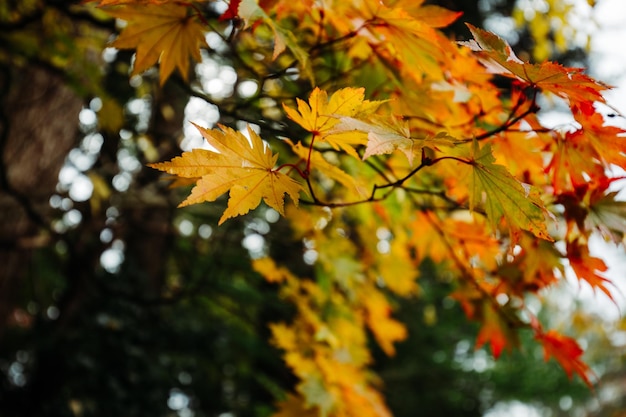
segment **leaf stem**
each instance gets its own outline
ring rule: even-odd
[[[283,168],[288,167],[297,172],[299,176],[301,176],[303,179],[307,179],[308,176],[295,164],[289,163],[285,163],[272,170],[274,172],[280,171]]]
[[[306,167],[304,173],[307,176],[304,178],[308,178],[310,171],[312,152],[313,152],[315,139],[318,134],[319,133],[315,132],[312,135],[311,142],[309,145],[309,149],[308,151]]]

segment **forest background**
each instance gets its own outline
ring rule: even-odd
[[[420,230],[433,221],[406,213],[407,200],[424,209],[438,199],[448,212],[476,209],[471,221],[455,217],[455,233],[463,235],[449,251],[452,256],[467,256],[467,266],[500,259],[489,267],[499,274],[529,266],[517,252],[502,259],[504,241],[521,233],[520,247],[546,241],[541,223],[519,224],[511,231],[499,222],[516,223],[506,209],[498,216],[458,190],[452,194],[415,192],[415,185],[396,184],[394,194],[380,201],[358,192],[356,165],[334,151],[353,152],[383,178],[412,159],[413,167],[432,164],[441,150],[462,137],[451,128],[414,152],[405,145],[427,122],[464,116],[461,112],[435,117],[415,109],[408,136],[400,124],[366,122],[355,113],[334,115],[352,130],[376,130],[393,138],[390,148],[370,148],[362,137],[319,149],[326,159],[316,159],[304,112],[314,99],[347,100],[336,92],[355,94],[361,109],[390,98],[382,93],[390,82],[405,80],[408,72],[397,62],[434,55],[430,44],[389,50],[353,45],[360,28],[324,40],[317,26],[299,27],[288,13],[314,14],[320,29],[325,22],[313,3],[262,2],[252,15],[253,2],[152,2],[138,6],[110,2],[31,1],[0,3],[2,118],[0,325],[0,414],[8,416],[193,416],[352,415],[341,407],[366,397],[370,415],[480,416],[512,413],[519,405],[542,415],[624,415],[624,320],[607,320],[584,309],[576,299],[582,288],[595,287],[595,302],[620,304],[621,297],[605,279],[604,263],[585,251],[580,237],[562,240],[592,267],[585,279],[544,280],[522,277],[523,285],[507,279],[504,290],[479,284],[480,296],[463,286],[441,254],[415,255],[438,240],[405,245],[403,230]],[[503,45],[477,27],[496,31],[509,42],[521,60],[541,63],[549,59],[570,67],[586,67],[592,30],[581,29],[580,21],[593,15],[593,2],[575,6],[557,1],[428,2],[462,14],[424,8],[418,16],[431,25],[422,31],[448,39],[479,42],[470,46],[494,60],[486,49]],[[190,189],[171,189],[154,167],[172,170],[167,161],[194,147],[228,143],[210,129],[220,124],[231,142],[251,123],[262,139],[288,137],[297,143],[268,140],[273,152],[302,157],[289,171],[269,169],[278,178],[302,179],[298,192],[286,185],[287,202],[268,199],[253,212],[243,208],[222,223],[226,200],[178,208]],[[504,109],[492,119],[478,108],[470,131],[486,139],[517,130],[524,120],[542,135],[546,119],[532,119],[540,106],[546,117],[573,112],[566,103],[516,87],[509,77],[492,78],[477,64],[467,84],[488,85],[506,93],[480,98],[498,101]],[[182,9],[204,33],[176,64],[162,56],[160,71],[149,62],[139,63],[121,35],[147,7],[160,7],[169,19]],[[624,206],[608,188],[621,171],[605,177],[602,157],[584,170],[607,181],[597,194],[583,196],[582,183],[593,182],[570,173],[552,183],[571,217],[564,216],[563,229],[586,228],[579,208],[608,208],[594,226],[614,248],[623,243]],[[344,341],[361,350],[350,355],[368,357],[342,373],[354,379],[338,382],[309,366],[322,366],[325,352],[339,352]],[[489,146],[481,139],[468,147],[474,154],[450,154],[501,174],[489,160]],[[454,95],[481,94],[450,82],[437,84],[437,92],[455,104]],[[557,177],[546,165],[504,185],[516,192],[544,171]],[[622,116],[608,106],[597,106],[597,114],[618,125]],[[581,96],[605,87],[580,77]],[[616,139],[611,164],[623,165],[624,146]],[[518,293],[534,319],[519,313],[510,301]],[[371,32],[398,24],[407,17],[392,14]],[[306,158],[322,166],[314,184]],[[546,342],[562,344],[546,363]],[[294,327],[311,317],[302,327],[318,326],[310,336]],[[416,76],[410,81],[416,90],[429,76]],[[294,195],[301,196],[300,211],[291,213]],[[324,17],[340,28],[341,13]],[[403,2],[389,2],[390,11],[409,7]],[[361,387],[367,394],[346,394],[348,387]],[[421,105],[446,114],[433,100]],[[315,362],[300,351],[314,346]],[[335,230],[333,235],[310,234],[316,229]],[[483,214],[498,231],[489,234]],[[353,199],[371,200],[352,208]],[[350,62],[340,53],[351,47]],[[384,276],[368,277],[369,267]],[[572,274],[556,263],[549,268]],[[203,63],[189,67],[189,56]],[[288,352],[305,355],[296,362]],[[555,255],[571,264],[576,258]],[[337,192],[338,185],[357,190]],[[367,258],[378,253],[382,263]],[[616,138],[623,133],[606,128]]]

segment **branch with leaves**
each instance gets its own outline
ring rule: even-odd
[[[281,404],[277,415],[387,416],[384,400],[366,371],[371,359],[366,340],[367,329],[385,352],[393,355],[393,344],[407,337],[404,325],[392,319],[392,298],[414,296],[420,284],[415,270],[428,258],[454,277],[456,291],[451,295],[463,306],[468,318],[482,322],[476,345],[490,343],[494,356],[516,344],[518,328],[531,328],[549,358],[555,357],[568,374],[576,373],[590,386],[592,376],[574,339],[544,328],[524,307],[527,295],[541,298],[541,290],[562,280],[566,263],[571,265],[578,278],[611,297],[603,261],[589,255],[588,238],[597,231],[623,245],[626,210],[608,187],[620,178],[611,169],[626,166],[625,131],[608,125],[595,106],[609,87],[576,69],[547,61],[537,65],[520,60],[504,39],[468,24],[472,40],[456,43],[439,31],[459,18],[458,13],[417,1],[312,2],[233,0],[221,16],[212,15],[206,2],[108,0],[98,2],[110,15],[128,22],[112,46],[136,50],[132,76],[158,64],[161,86],[176,68],[187,83],[191,60],[200,61],[206,33],[216,30],[243,73],[254,78],[260,90],[253,101],[264,98],[275,104],[278,120],[246,120],[255,124],[239,131],[224,125],[209,129],[196,125],[209,147],[189,151],[169,161],[149,165],[195,184],[182,206],[215,201],[228,192],[227,206],[219,222],[249,213],[263,202],[287,218],[296,240],[306,240],[316,251],[312,278],[299,277],[269,258],[254,261],[255,268],[297,307],[296,319],[272,327],[273,343],[286,352],[283,359],[300,381]],[[566,103],[577,123],[566,131],[544,127],[538,119],[537,95],[549,95]],[[209,95],[197,90],[195,96],[219,106]],[[243,114],[228,108],[226,114],[241,121]]]

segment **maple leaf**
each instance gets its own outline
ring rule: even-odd
[[[278,267],[275,263],[273,259],[266,257],[262,258],[253,260],[252,265],[254,270],[263,276],[268,282],[275,283],[279,283],[284,282],[290,279],[296,279],[290,272],[290,271],[283,267]]]
[[[237,3],[237,16],[242,19],[246,29],[254,24],[262,22],[266,24],[272,31],[274,35],[274,48],[272,58],[275,59],[288,48],[300,65],[302,70],[302,74],[306,78],[314,85],[315,76],[309,58],[309,53],[299,45],[298,40],[293,31],[283,28],[273,19],[268,15],[260,3],[256,0],[232,0],[229,9],[235,6],[233,3]]]
[[[616,177],[614,178],[604,178],[595,183],[583,184],[573,190],[559,194],[556,201],[564,207],[564,216],[570,228],[575,224],[579,232],[597,230],[607,240],[611,240],[618,245],[626,234],[626,201],[618,200],[618,192],[608,192],[610,186],[614,183],[624,179],[624,177]]]
[[[512,344],[518,343],[515,335],[506,323],[488,300],[485,300],[482,305],[482,321],[483,323],[476,340],[476,348],[478,349],[486,343],[490,344],[493,356],[497,359],[501,354],[504,348],[510,348]]]
[[[597,196],[592,195],[588,214],[584,222],[585,228],[590,229],[597,228],[605,238],[611,239],[616,243],[620,243],[626,234],[626,201],[621,201],[616,199],[618,192],[612,192],[605,195],[601,194]]]
[[[595,182],[602,181],[605,177],[605,169],[599,161],[599,156],[591,143],[581,129],[574,132],[568,132],[563,136],[557,136],[556,141],[556,148],[548,165],[545,171],[551,174],[555,194],[561,194],[568,191],[573,191],[585,186],[591,182]]]
[[[316,87],[309,97],[308,104],[301,99],[297,99],[297,111],[283,104],[283,107],[289,118],[317,137],[326,142],[336,149],[342,149],[354,156],[358,157],[352,146],[356,144],[364,144],[364,137],[352,137],[334,133],[330,130],[339,123],[339,116],[363,117],[372,113],[383,101],[374,101],[364,100],[365,88],[346,88],[335,91],[329,99],[327,92]]]
[[[521,295],[527,291],[535,292],[554,283],[558,280],[557,270],[562,277],[564,275],[563,258],[562,254],[557,250],[551,242],[536,239],[529,234],[523,234],[518,242],[520,250],[513,259],[502,264],[497,267],[497,275],[503,278],[503,283],[502,290],[509,294],[517,294]]]
[[[424,5],[422,0],[399,0],[385,3],[389,6],[401,9],[408,13],[412,17],[425,23],[429,26],[435,28],[440,28],[448,26],[460,17],[464,13],[448,10],[443,7],[434,5]]]
[[[504,217],[510,227],[514,229],[519,228],[530,232],[541,239],[552,240],[547,231],[544,216],[546,210],[537,192],[530,185],[521,183],[512,176],[503,165],[496,165],[489,143],[481,148],[475,139],[469,162],[471,166],[470,189],[470,211],[479,205],[484,207],[487,217],[494,229],[500,221]]]
[[[135,75],[141,73],[160,61],[160,80],[161,86],[177,67],[185,81],[188,76],[190,57],[197,61],[201,61],[200,47],[208,47],[205,38],[205,29],[194,16],[189,14],[190,7],[177,3],[164,3],[166,4],[127,5],[112,9],[106,9],[107,13],[128,23],[116,40],[112,42],[111,46],[122,49],[137,49],[132,74]]]
[[[374,29],[363,32],[372,48],[373,52],[389,64],[389,69],[393,72],[402,71],[408,76],[420,81],[426,76],[436,79],[443,79],[443,74],[441,63],[446,61],[444,50],[449,49],[451,45],[449,41],[432,27],[427,20],[422,20],[427,14],[422,14],[421,18],[416,18],[403,9],[398,7],[390,8],[378,3],[372,16],[362,16],[374,20]]]
[[[452,11],[436,5],[424,5],[418,8],[411,9],[411,4],[414,3],[413,0],[405,0],[401,3],[406,3],[406,7],[405,5],[396,4],[396,6],[400,7],[407,11],[413,17],[424,22],[431,27],[436,28],[443,28],[448,26],[458,19],[463,13],[463,12]]]
[[[260,137],[248,126],[250,141],[241,133],[220,124],[220,130],[215,129],[211,130],[195,125],[202,135],[218,152],[201,149],[195,149],[174,158],[169,162],[155,163],[148,166],[182,177],[191,178],[200,177],[187,199],[180,204],[181,207],[206,201],[213,201],[226,192],[230,190],[229,204],[218,223],[221,224],[229,218],[245,214],[259,205],[261,200],[284,215],[284,195],[288,194],[297,206],[299,199],[299,193],[304,190],[301,184],[274,168],[279,154],[273,154],[269,148],[264,145]]]
[[[443,146],[450,147],[455,145],[456,140],[444,133],[433,136],[427,136],[420,138],[412,138],[410,131],[408,121],[396,118],[384,119],[373,116],[368,118],[368,122],[350,117],[339,117],[340,122],[329,131],[330,134],[346,133],[351,132],[364,132],[367,136],[367,145],[362,160],[374,155],[389,154],[396,150],[402,151],[406,156],[411,166],[415,156],[420,156],[423,148],[427,147],[433,149],[438,149],[438,146]]]
[[[594,290],[598,289],[605,294],[615,303],[611,293],[605,285],[612,282],[601,274],[607,271],[608,267],[602,259],[590,255],[588,246],[579,244],[572,242],[567,245],[567,257],[571,266],[579,280],[585,280]]]
[[[593,106],[587,105],[572,107],[572,112],[577,122],[581,124],[581,129],[577,130],[573,135],[584,137],[596,153],[589,156],[596,157],[602,162],[606,164],[615,164],[622,167],[626,166],[626,131],[618,127],[612,126],[607,126],[602,115],[594,110]]]
[[[378,263],[378,270],[371,271],[376,274],[376,279],[383,279],[386,287],[391,291],[396,294],[407,297],[418,292],[418,287],[415,279],[419,273],[411,257],[410,251],[410,247],[405,237],[394,236],[394,239],[391,241],[389,253],[381,254]]]
[[[309,149],[304,147],[301,142],[294,144],[291,140],[287,139],[285,141],[290,145],[292,150],[303,160],[310,158],[311,166],[315,168],[329,178],[334,180],[340,183],[349,189],[354,191],[361,196],[365,196],[369,191],[365,184],[360,181],[355,177],[347,173],[335,165],[326,160],[320,152],[313,151],[309,158]]]
[[[401,323],[390,317],[391,313],[391,308],[385,297],[380,291],[373,290],[362,293],[363,302],[366,310],[366,317],[367,323],[379,345],[387,355],[391,356],[395,354],[394,342],[405,340],[408,334],[406,327]]]
[[[557,95],[569,101],[572,105],[582,102],[605,102],[601,92],[608,89],[609,87],[584,74],[583,69],[564,67],[559,64],[548,61],[540,64],[525,63],[516,56],[512,48],[505,40],[490,32],[478,28],[466,23],[475,40],[460,43],[467,46],[478,53],[484,65],[492,72],[520,80],[540,89]]]
[[[233,19],[237,17],[238,15],[239,6],[240,6],[242,0],[230,0],[227,10],[220,16],[218,20],[221,21]]]
[[[539,331],[534,337],[544,346],[544,358],[546,362],[553,356],[561,365],[570,378],[574,372],[578,374],[588,386],[592,386],[590,379],[591,370],[588,365],[583,362],[581,358],[583,351],[576,341],[553,330],[544,333]]]

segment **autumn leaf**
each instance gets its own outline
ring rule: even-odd
[[[582,136],[594,150],[594,154],[590,154],[591,157],[596,158],[608,166],[610,164],[614,164],[621,167],[626,166],[626,131],[618,127],[612,126],[607,126],[605,121],[602,115],[594,110],[593,106],[587,105],[577,106],[572,108],[572,112],[577,122],[581,124],[581,129],[577,130],[573,135]]]
[[[585,228],[589,230],[595,229],[599,230],[605,238],[611,239],[616,243],[620,243],[626,234],[626,201],[617,200],[618,192],[612,192],[605,195],[593,196],[591,200],[588,214],[584,221]]]
[[[264,277],[268,282],[273,283],[279,283],[287,281],[289,279],[295,279],[291,273],[287,269],[283,267],[278,267],[272,259],[267,257],[262,258],[253,260],[252,265],[253,269]]]
[[[200,177],[188,198],[180,204],[181,207],[206,201],[213,201],[226,192],[230,190],[228,205],[219,222],[219,225],[229,218],[245,214],[259,205],[261,199],[284,216],[284,195],[288,194],[297,206],[299,194],[303,189],[302,185],[286,175],[274,169],[278,156],[265,146],[259,136],[248,126],[250,141],[241,133],[220,124],[221,131],[216,129],[211,130],[195,125],[202,135],[218,152],[201,149],[195,149],[174,158],[169,162],[155,163],[148,166],[182,177],[191,178]]]
[[[516,294],[521,296],[526,291],[536,292],[541,289],[557,282],[559,276],[564,276],[563,255],[554,247],[552,242],[535,239],[531,234],[523,234],[518,242],[519,253],[505,263],[500,263],[497,268],[497,275],[502,278],[503,283],[498,287],[509,295]]]
[[[297,390],[302,394],[305,399],[305,408],[317,407],[319,408],[318,415],[323,416],[328,416],[338,399],[330,392],[329,387],[321,377],[317,375],[310,375],[297,385]]]
[[[316,87],[311,94],[307,103],[297,98],[297,111],[285,105],[283,107],[289,118],[317,137],[326,142],[336,149],[342,149],[354,156],[358,157],[352,146],[356,144],[365,144],[365,137],[352,137],[334,133],[330,130],[339,123],[341,116],[355,117],[356,116],[363,117],[372,113],[383,102],[364,100],[365,88],[346,88],[336,91],[329,98],[327,92]]]
[[[560,193],[556,201],[564,207],[563,215],[570,229],[575,225],[578,231],[592,232],[597,230],[607,241],[611,240],[618,245],[626,234],[626,201],[620,200],[618,192],[609,192],[610,187],[616,182],[624,179],[624,177],[615,177],[613,178],[603,178],[593,183],[582,184],[571,191]]]
[[[564,67],[559,64],[548,61],[540,64],[525,63],[516,56],[512,48],[505,40],[490,32],[477,28],[470,24],[466,23],[475,40],[460,43],[469,47],[479,55],[487,69],[491,72],[520,80],[544,91],[555,94],[569,101],[571,105],[583,102],[605,102],[601,92],[610,88],[605,85],[584,74],[582,69]]]
[[[443,23],[424,19],[427,13],[421,14],[421,19],[411,15],[401,8],[397,7],[387,7],[379,3],[371,9],[376,10],[371,17],[375,22],[376,30],[366,31],[368,41],[372,46],[372,50],[381,58],[389,63],[390,70],[403,72],[408,76],[420,81],[426,76],[435,79],[443,79],[443,74],[441,63],[445,61],[445,52],[451,45],[447,39],[432,27],[431,23]]]
[[[411,9],[411,3],[415,2],[412,0],[403,0],[403,4],[397,3],[396,6],[400,7],[409,12],[410,15],[416,19],[422,21],[432,28],[443,28],[448,26],[458,19],[463,13],[463,12],[452,11],[436,5],[424,5],[418,8]]]
[[[299,45],[298,40],[293,31],[287,30],[282,27],[273,19],[269,16],[261,5],[257,0],[233,0],[233,3],[237,3],[237,16],[242,19],[246,28],[260,22],[266,24],[272,31],[274,35],[274,45],[272,59],[275,59],[287,49],[291,52],[300,65],[302,71],[302,75],[310,81],[313,86],[315,83],[315,75],[313,71],[309,57],[309,53]],[[229,9],[235,6],[231,3]]]
[[[289,394],[286,399],[278,403],[278,411],[271,417],[292,417],[296,416],[301,417],[319,417],[319,410],[316,408],[306,406],[304,401],[301,397]]]
[[[375,274],[377,279],[383,280],[386,287],[392,292],[401,296],[408,297],[419,292],[416,280],[419,272],[416,268],[410,252],[410,247],[404,238],[398,237],[394,237],[390,244],[389,252],[385,254],[380,254],[377,270],[374,270],[369,273]]]
[[[615,303],[612,295],[606,285],[612,283],[602,274],[609,269],[603,260],[591,255],[587,246],[578,244],[577,242],[570,242],[567,247],[567,257],[571,266],[579,280],[586,281],[594,290],[598,289],[606,295]]]
[[[136,49],[136,55],[132,75],[139,74],[160,61],[160,83],[163,84],[176,67],[184,80],[188,78],[190,56],[196,61],[201,61],[200,47],[208,47],[205,40],[205,29],[197,20],[195,16],[189,14],[190,8],[179,3],[167,3],[163,4],[127,5],[118,8],[106,9],[107,13],[117,18],[127,21],[128,25],[111,45],[121,49]]]
[[[408,13],[411,17],[421,21],[434,28],[442,28],[448,26],[460,17],[464,13],[462,12],[452,11],[440,6],[432,5],[423,5],[424,1],[408,0],[397,0],[399,1],[388,2],[389,5],[403,10]]]
[[[220,16],[218,20],[221,21],[233,19],[237,17],[238,15],[239,6],[240,6],[242,0],[230,0],[228,6],[227,10]]]
[[[544,358],[546,362],[553,356],[561,365],[570,378],[574,372],[579,375],[588,386],[592,386],[590,378],[591,371],[588,365],[583,362],[581,357],[584,352],[576,342],[576,341],[553,330],[549,330],[547,333],[540,332],[534,337],[544,346]]]
[[[362,293],[363,302],[365,307],[367,324],[379,345],[387,355],[391,356],[395,354],[394,342],[404,340],[408,335],[406,328],[403,324],[390,317],[391,313],[391,308],[383,293],[374,290],[370,290]]]
[[[567,133],[564,138],[558,138],[556,141],[556,148],[551,160],[545,170],[551,175],[555,195],[572,192],[604,177],[605,173],[604,167],[596,160],[592,157],[595,153],[590,143],[586,141],[584,136]]]
[[[600,163],[599,156],[594,148],[592,143],[581,130],[573,132],[568,132],[563,135],[556,136],[552,158],[545,170],[551,175],[555,194],[559,195],[565,192],[573,191],[592,182],[598,182],[605,178],[605,167]]]
[[[319,152],[314,151],[309,155],[309,149],[304,147],[301,142],[295,144],[287,138],[286,143],[290,145],[295,154],[299,156],[303,160],[310,159],[311,166],[322,173],[325,176],[341,184],[350,190],[355,192],[358,196],[365,196],[369,191],[369,190],[364,183],[354,176],[350,175],[337,166],[331,163]]]
[[[419,138],[412,137],[409,127],[408,121],[392,117],[386,119],[374,116],[369,117],[367,122],[356,118],[343,116],[339,118],[340,122],[329,131],[330,134],[347,134],[351,132],[354,134],[361,132],[367,136],[367,145],[362,160],[375,155],[389,154],[396,150],[402,151],[406,156],[411,166],[415,156],[420,156],[422,151],[426,147],[437,150],[439,146],[447,147],[451,147],[455,145],[455,139],[442,132],[436,136],[426,136]]]
[[[592,105],[573,106],[572,111],[576,121],[580,124],[580,128],[565,133],[564,137],[558,136],[555,142],[552,159],[546,169],[552,176],[552,181],[556,194],[573,191],[583,188],[601,189],[610,180],[607,171],[612,165],[626,166],[626,131],[618,127],[612,126],[607,126],[602,115],[596,112]]]
[[[515,333],[509,327],[500,314],[493,306],[489,300],[485,300],[482,305],[482,326],[477,337],[476,344],[477,349],[489,342],[493,356],[497,359],[505,348],[510,348],[518,343]]]
[[[470,189],[470,210],[479,206],[483,207],[493,228],[495,228],[503,217],[511,228],[526,230],[540,238],[548,240],[552,240],[547,231],[544,215],[546,211],[537,191],[533,189],[530,185],[521,183],[510,174],[504,166],[495,164],[495,159],[491,151],[491,145],[487,144],[480,149],[478,141],[474,141],[472,153],[469,162],[471,166]]]

